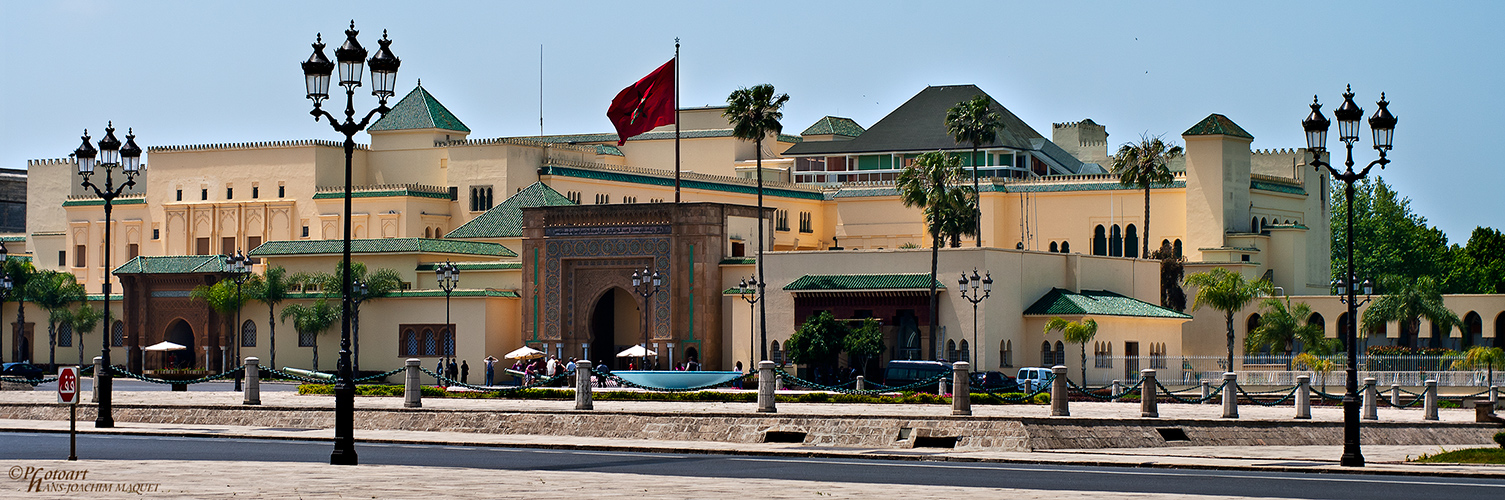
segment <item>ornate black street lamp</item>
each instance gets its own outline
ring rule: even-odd
[[[438,283],[445,292],[445,318],[444,335],[441,357],[442,362],[441,373],[447,375],[448,365],[453,362],[454,353],[455,333],[450,321],[450,301],[451,293],[458,286],[460,270],[451,262],[446,261],[446,263],[436,266],[435,271]]]
[[[111,121],[106,127],[106,136],[98,142],[99,148],[97,152],[89,142],[90,138],[86,129],[82,138],[84,142],[73,154],[84,187],[92,190],[104,203],[105,221],[104,258],[105,278],[102,288],[104,299],[104,325],[111,325],[109,301],[112,290],[110,275],[111,225],[113,200],[135,184],[134,179],[141,169],[141,149],[135,143],[133,134],[128,128],[127,141],[123,146],[113,134],[114,129]],[[102,373],[97,374],[98,409],[95,424],[97,428],[110,428],[114,426],[111,402],[112,378],[109,373],[111,363],[109,342],[111,335],[101,335]],[[89,181],[97,165],[104,168],[106,176],[103,189]],[[127,176],[126,182],[117,187],[113,182],[113,171],[118,166]]]
[[[748,278],[740,281],[738,295],[745,301],[749,303],[750,309],[750,348],[749,352],[750,360],[749,368],[756,368],[758,359],[755,359],[756,348],[752,344],[757,344],[757,333],[754,322],[756,321],[756,304],[762,300],[763,296],[761,292],[762,289],[756,277]],[[749,285],[753,286],[750,290]]]
[[[227,259],[227,267],[236,286],[236,302],[237,306],[234,328],[230,336],[231,351],[235,354],[233,361],[238,362],[242,359],[240,349],[244,342],[240,311],[242,307],[242,285],[250,276],[250,258],[238,251]],[[234,391],[242,391],[242,375],[238,373],[234,380]]]
[[[646,362],[653,307],[651,297],[659,291],[662,283],[662,275],[657,271],[650,271],[646,268],[639,272],[634,272],[632,276],[632,285],[635,293],[643,298],[644,309],[642,357],[638,369],[647,370]]]
[[[401,61],[388,49],[391,42],[384,31],[377,54],[365,62],[367,52],[356,39],[358,33],[352,20],[345,43],[335,51],[341,85],[347,90],[347,105],[343,122],[321,108],[322,101],[328,98],[330,78],[337,65],[324,56],[321,35],[317,37],[312,56],[301,65],[306,78],[307,98],[314,101],[313,115],[315,119],[326,118],[333,129],[345,136],[344,146],[345,162],[342,280],[341,348],[337,365],[337,379],[334,387],[336,406],[335,438],[330,463],[337,465],[354,465],[358,463],[353,436],[353,408],[355,387],[351,357],[351,299],[350,295],[351,267],[351,184],[354,135],[366,128],[374,116],[389,113],[386,101],[394,94],[395,78]],[[367,113],[361,121],[356,122],[353,101],[354,89],[361,86],[363,64],[369,62],[373,83],[372,95],[378,98],[379,106]]]
[[[1344,419],[1344,451],[1340,460],[1340,465],[1360,467],[1365,464],[1360,448],[1360,402],[1358,394],[1357,355],[1358,304],[1355,293],[1353,214],[1354,182],[1365,178],[1373,167],[1379,166],[1383,169],[1390,161],[1385,156],[1392,147],[1393,131],[1397,120],[1387,109],[1388,104],[1383,93],[1378,103],[1379,108],[1368,121],[1373,135],[1373,146],[1380,156],[1358,172],[1354,173],[1353,145],[1359,139],[1363,110],[1352,101],[1354,96],[1349,85],[1344,94],[1344,103],[1333,113],[1339,124],[1340,139],[1346,147],[1345,171],[1339,171],[1323,159],[1326,149],[1326,135],[1331,122],[1322,115],[1316,96],[1310,106],[1312,111],[1302,123],[1308,147],[1314,158],[1311,163],[1319,172],[1325,167],[1334,178],[1344,183],[1346,187],[1347,247],[1346,251],[1347,269],[1344,275],[1350,279],[1340,288],[1339,295],[1346,293],[1348,327],[1344,341],[1347,348],[1346,391],[1343,399]],[[1372,288],[1372,284],[1366,280],[1363,285],[1367,295]]]
[[[0,306],[10,298],[10,293],[13,289],[14,283],[8,272],[6,264],[8,261],[8,251],[3,242],[0,242]],[[0,349],[0,362],[3,362],[3,349]]]
[[[972,349],[975,354],[975,360],[968,360],[976,362],[974,370],[980,370],[983,365],[981,361],[981,355],[983,351],[978,344],[978,307],[979,303],[990,297],[992,281],[989,271],[985,277],[980,277],[976,268],[969,278],[966,274],[962,273],[959,283],[961,297],[973,305],[973,317],[974,321]],[[979,282],[982,286],[982,294],[978,295]],[[967,291],[969,284],[972,292],[969,297]]]

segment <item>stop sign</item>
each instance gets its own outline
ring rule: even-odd
[[[78,367],[75,366],[59,367],[58,380],[58,402],[65,404],[76,404],[78,401],[79,383],[78,374]]]

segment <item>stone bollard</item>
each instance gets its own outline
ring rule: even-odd
[[[1118,398],[1123,395],[1122,385],[1121,380],[1113,380],[1112,383],[1111,395],[1115,398]],[[1115,399],[1112,401],[1123,401],[1120,399]]]
[[[779,378],[774,375],[775,364],[771,361],[765,360],[758,363],[758,403],[757,412],[764,413],[771,413],[776,412],[775,398],[776,386],[779,382]]]
[[[1492,405],[1498,406],[1499,398],[1499,386],[1491,386],[1489,390],[1489,400]]]
[[[1211,393],[1210,381],[1204,380],[1201,383],[1201,398],[1203,404],[1207,403],[1210,399],[1212,392]]]
[[[1389,404],[1394,408],[1401,408],[1400,397],[1401,393],[1400,384],[1396,383],[1391,383],[1391,391]]]
[[[405,361],[406,372],[405,373],[405,394],[404,407],[409,408],[417,408],[422,407],[421,400],[420,366],[421,360],[414,358],[410,358]]]
[[[1067,369],[1065,366],[1057,365],[1052,368],[1053,375],[1051,393],[1051,416],[1070,416],[1068,404],[1068,388],[1066,376]]]
[[[96,403],[98,402],[99,388],[99,375],[103,369],[103,358],[97,355],[93,360],[93,371],[92,402]]]
[[[952,400],[953,406],[952,411],[952,415],[972,415],[970,400],[970,382],[969,373],[970,365],[967,361],[953,363],[953,386],[955,389],[953,393]]]
[[[1294,419],[1311,419],[1310,402],[1310,381],[1311,377],[1308,375],[1299,375],[1297,378],[1297,385],[1295,399],[1296,414]]]
[[[1238,395],[1237,374],[1233,372],[1224,372],[1223,404],[1223,418],[1239,418],[1237,401]]]
[[[245,368],[244,405],[260,405],[259,390],[259,358],[255,357],[246,357],[244,362]]]
[[[948,386],[948,380],[943,377],[938,381],[937,390],[937,395],[944,395],[950,393]]]
[[[1377,393],[1376,384],[1377,380],[1374,378],[1365,378],[1362,390],[1362,419],[1367,420],[1378,420],[1377,411]]]
[[[1439,420],[1438,409],[1438,392],[1436,380],[1425,380],[1424,420]]]
[[[591,362],[587,360],[576,361],[575,406],[575,410],[593,410],[592,377],[593,374]]]
[[[774,377],[775,382],[775,391],[781,391],[785,390],[784,380],[782,375],[778,375]]]
[[[1156,370],[1152,369],[1143,369],[1141,372],[1141,403],[1142,417],[1153,418],[1158,418]]]
[[[866,390],[866,386],[865,377],[859,374],[856,378],[855,386],[855,390],[862,391]]]

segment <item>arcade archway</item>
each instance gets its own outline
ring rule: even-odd
[[[598,297],[593,307],[589,325],[591,338],[589,353],[583,353],[591,358],[593,362],[605,362],[613,369],[625,369],[629,360],[623,360],[618,364],[615,354],[643,341],[641,328],[642,316],[638,302],[633,294],[619,287],[612,287]]]
[[[195,337],[192,327],[182,319],[175,319],[167,328],[164,335],[166,341],[185,346],[187,349],[163,352],[160,358],[159,368],[195,368],[196,358],[194,354],[197,350],[194,341]]]

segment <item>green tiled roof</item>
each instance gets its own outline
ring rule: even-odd
[[[861,135],[866,130],[851,119],[831,116],[827,116],[822,118],[799,134],[802,136],[821,135],[837,135],[851,137],[856,137]]]
[[[1251,189],[1285,193],[1299,195],[1303,195],[1307,194],[1303,188],[1298,186],[1259,180],[1251,180]]]
[[[67,200],[61,205],[65,207],[78,206],[104,206],[104,200],[100,198],[87,198],[85,199],[79,199]],[[120,198],[113,201],[112,205],[116,206],[123,205],[146,204],[145,197],[131,197],[129,198]]]
[[[26,237],[23,235],[11,235],[9,236],[0,236],[0,242],[18,242],[25,241]]]
[[[660,186],[674,186],[674,179],[671,174],[663,177],[618,171],[589,169],[558,165],[547,165],[539,168],[539,176],[554,175]],[[749,194],[754,194],[758,191],[755,186],[729,182],[725,183],[694,179],[681,179],[682,188]],[[813,190],[809,191],[765,187],[763,191],[765,196],[778,196],[788,198],[820,200],[824,198],[825,194]]]
[[[548,206],[566,206],[575,204],[563,195],[541,182],[535,182],[482,214],[447,234],[446,238],[485,238],[518,237],[522,236],[523,222],[521,209]]]
[[[782,288],[788,291],[846,291],[869,290],[909,290],[928,289],[931,276],[927,273],[918,274],[859,274],[837,275],[806,275]],[[944,284],[936,280],[936,289],[945,289]]]
[[[1246,131],[1237,125],[1224,115],[1214,113],[1205,118],[1182,134],[1183,136],[1212,135],[1225,135],[1246,138],[1252,140],[1254,137]]]
[[[499,257],[515,257],[516,253],[499,244],[470,241],[418,238],[392,238],[388,239],[355,239],[351,241],[351,253],[435,253],[473,255]],[[302,255],[341,254],[343,247],[341,240],[268,241],[247,254],[254,257]]]
[[[202,273],[219,273],[226,272],[225,255],[192,255],[190,256],[137,256],[118,267],[111,273],[116,274],[179,274]]]
[[[719,264],[756,264],[756,258],[750,257],[729,257],[721,260]]]
[[[393,189],[362,191],[352,191],[351,196],[353,198],[398,197],[406,196],[450,200],[449,193],[403,187]],[[342,190],[316,193],[312,199],[343,199],[345,193]]]
[[[1096,290],[1084,290],[1078,293],[1059,288],[1054,288],[1024,311],[1024,315],[1051,316],[1079,316],[1084,315],[1140,317],[1178,319],[1190,319],[1192,316],[1108,291]]]
[[[431,129],[437,129],[457,131],[469,133],[471,130],[433,97],[420,85],[396,104],[387,114],[370,126],[369,131]]]
[[[453,265],[461,271],[474,270],[498,270],[521,269],[521,262],[457,262]],[[437,263],[424,263],[418,265],[415,270],[418,271],[434,271]]]
[[[747,295],[756,293],[756,289],[750,288],[728,288],[721,293],[724,295]]]

